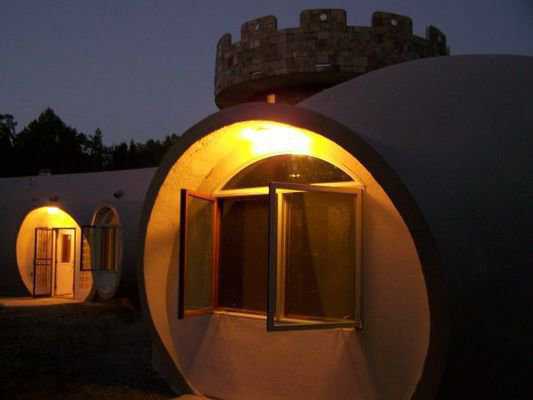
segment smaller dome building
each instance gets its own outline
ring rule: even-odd
[[[0,190],[4,195],[0,201],[0,216],[3,238],[0,248],[4,261],[0,286],[0,296],[60,297],[80,301],[96,299],[104,301],[116,296],[127,297],[133,302],[137,301],[136,273],[138,220],[144,195],[155,170],[154,168],[134,170],[3,178],[0,182]]]
[[[532,58],[512,56],[459,56],[427,59],[387,67],[328,89],[295,106],[283,104],[244,104],[219,111],[191,127],[165,157],[147,192],[142,219],[141,298],[153,331],[154,366],[178,393],[194,393],[217,399],[408,399],[523,398],[530,368],[531,309],[531,200],[533,192],[530,156],[533,116],[528,111],[533,91]]]

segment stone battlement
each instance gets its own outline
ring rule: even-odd
[[[412,21],[409,17],[385,12],[374,12],[371,27],[347,26],[346,11],[339,9],[314,9],[301,11],[299,27],[278,30],[276,16],[266,16],[246,22],[241,26],[240,42],[233,42],[230,34],[223,35],[217,45],[215,80],[215,102],[221,108],[249,101],[265,101],[267,94],[276,94],[276,101],[293,104],[319,91],[364,73],[389,65],[419,58],[445,55],[449,54],[445,35],[438,29],[432,26],[427,27],[425,38],[413,35]]]

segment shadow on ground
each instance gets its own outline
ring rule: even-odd
[[[0,307],[0,397],[14,399],[129,399],[170,399],[175,397],[163,381],[151,368],[151,343],[140,314],[132,309],[120,304],[70,304],[36,307]]]

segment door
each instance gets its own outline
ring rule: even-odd
[[[33,297],[44,296],[52,296],[52,277],[53,255],[53,230],[50,228],[36,228],[35,231],[34,257],[33,286]]]
[[[54,295],[59,296],[74,296],[74,282],[75,260],[75,229],[71,228],[54,228],[56,241],[55,280],[55,288]]]

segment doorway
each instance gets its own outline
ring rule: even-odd
[[[54,228],[56,241],[55,262],[55,279],[54,296],[74,296],[74,277],[75,255],[75,228]]]
[[[34,280],[33,297],[49,296],[74,297],[75,267],[75,252],[76,228],[35,228]]]

